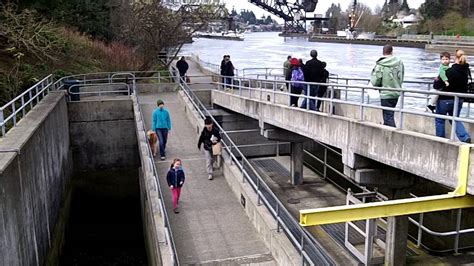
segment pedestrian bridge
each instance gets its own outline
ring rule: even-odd
[[[417,179],[426,179],[455,190],[455,197],[473,193],[471,146],[457,141],[451,128],[451,139],[434,137],[434,115],[416,107],[423,105],[429,92],[417,89],[403,89],[399,107],[393,109],[396,113],[397,129],[381,125],[381,107],[369,97],[369,87],[361,85],[365,80],[334,77],[325,98],[312,98],[324,102],[321,112],[288,106],[289,96],[312,99],[303,95],[289,95],[282,80],[268,71],[242,70],[242,76],[235,77],[232,88],[224,88],[219,76],[190,61],[191,84],[178,85],[174,72],[156,72],[98,73],[72,76],[58,81],[49,76],[3,107],[0,119],[2,138],[0,144],[0,233],[0,264],[11,265],[21,264],[36,265],[57,261],[63,242],[70,203],[70,184],[92,182],[94,191],[117,191],[121,195],[135,194],[141,214],[148,263],[154,265],[205,264],[290,265],[343,265],[373,262],[372,242],[367,246],[365,255],[349,255],[358,253],[343,244],[337,245],[318,229],[301,227],[295,213],[303,208],[291,209],[286,201],[290,193],[303,193],[305,198],[317,197],[321,193],[330,200],[317,199],[303,206],[331,207],[344,201],[333,189],[304,191],[305,184],[291,191],[286,181],[280,182],[280,189],[264,175],[268,161],[252,162],[247,156],[277,156],[281,153],[292,155],[289,170],[279,168],[280,172],[290,171],[292,184],[301,184],[310,170],[303,165],[304,142],[313,140],[342,155],[343,173],[355,183],[398,191],[417,184]],[[156,161],[152,156],[144,133],[150,126],[150,115],[159,96],[170,110],[173,123],[167,156],[183,158],[187,179],[183,194],[184,201],[179,215],[169,215],[171,199],[164,178],[171,161]],[[224,161],[214,181],[207,181],[202,154],[195,147],[197,135],[202,128],[202,118],[211,116],[223,134]],[[383,230],[386,244],[386,261],[405,261],[406,249],[406,230],[390,221]],[[77,178],[95,171],[133,169],[133,177],[126,182],[108,172],[100,178]],[[471,132],[470,106],[466,105],[466,110],[460,118],[443,116],[446,120],[463,121]],[[366,238],[378,242],[382,237],[372,222],[371,232]],[[331,227],[340,236],[345,227]],[[251,137],[239,133],[255,132],[255,125],[258,134]],[[113,212],[124,213],[119,219],[126,217],[125,210],[118,208]],[[467,207],[447,204],[444,209]],[[98,212],[105,212],[113,206],[104,206]],[[230,123],[224,118],[234,116],[235,120]],[[132,193],[124,187],[137,187]],[[412,83],[426,88],[427,83]],[[456,99],[472,95],[456,95]],[[400,197],[395,191],[392,199]],[[462,222],[459,214],[457,224]]]

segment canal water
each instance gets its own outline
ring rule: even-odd
[[[231,41],[200,38],[191,44],[187,44],[183,47],[182,54],[194,54],[199,56],[203,61],[220,64],[223,55],[229,54],[234,65],[237,69],[250,68],[282,68],[287,56],[291,55],[297,58],[301,58],[305,61],[310,59],[309,52],[313,49],[317,50],[321,61],[327,62],[327,68],[330,73],[343,77],[369,78],[375,62],[382,54],[382,46],[352,44],[308,42],[306,38],[287,38],[279,37],[277,32],[265,32],[261,33],[246,33],[244,41]],[[405,67],[405,80],[425,80],[436,77],[439,64],[439,55],[435,53],[427,53],[424,49],[418,48],[394,47],[394,54],[403,60]],[[470,61],[474,61],[474,57],[470,56]]]
[[[60,265],[75,265],[79,266],[100,265],[148,265],[147,259],[141,213],[138,174],[137,169],[123,169],[119,170],[110,170],[91,173],[77,173],[72,179],[72,196],[69,219],[67,223],[65,238],[65,245],[60,260]]]
[[[184,45],[181,54],[197,55],[203,61],[219,65],[223,55],[229,54],[235,67],[240,70],[247,68],[283,68],[283,63],[288,55],[308,61],[310,58],[309,54],[312,49],[318,50],[318,59],[327,63],[327,68],[330,73],[345,78],[370,78],[371,72],[377,60],[382,54],[382,46],[353,44],[313,42],[308,42],[306,38],[286,38],[278,36],[278,32],[246,33],[244,41],[236,41],[209,39],[203,38],[194,39],[194,43]],[[394,54],[403,60],[405,68],[405,81],[422,81],[431,83],[437,75],[440,62],[438,53],[429,53],[420,48],[395,47]],[[427,102],[426,96],[420,95],[412,95],[405,98],[406,107],[421,109],[425,109]],[[410,83],[403,86],[408,89],[421,89],[426,90],[430,84],[416,84]],[[379,103],[378,92],[369,90],[370,98],[369,103]],[[349,99],[359,101],[360,92],[353,95],[349,94]],[[359,82],[351,84],[362,85],[367,85],[367,82]],[[474,56],[469,56],[467,61],[474,62]],[[473,104],[469,109],[473,111]]]

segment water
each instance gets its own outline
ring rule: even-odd
[[[310,58],[309,54],[312,49],[318,50],[318,59],[326,62],[328,71],[341,77],[354,78],[369,78],[376,61],[382,54],[382,46],[315,42],[308,42],[306,38],[287,38],[279,37],[277,32],[266,32],[245,34],[245,41],[231,41],[201,38],[195,39],[195,43],[183,45],[182,54],[191,54],[198,55],[202,61],[220,65],[223,55],[229,54],[234,65],[237,69],[252,68],[283,68],[283,63],[288,55],[308,61]],[[429,53],[420,48],[394,47],[394,54],[403,60],[405,68],[405,81],[418,81],[431,82],[437,75],[440,62],[438,53]],[[427,99],[414,98],[407,96],[405,100],[406,107],[424,109],[427,103]],[[428,89],[428,84],[409,84],[404,84],[405,89]],[[372,91],[370,97],[370,103],[378,103],[378,93]],[[359,93],[353,96],[349,92],[349,99],[358,101]],[[350,84],[367,85],[367,82],[354,82]],[[474,57],[470,56],[467,61],[474,61]]]
[[[234,65],[237,69],[250,68],[282,68],[287,56],[291,55],[294,57],[301,58],[305,61],[310,59],[309,52],[313,49],[317,50],[321,61],[327,62],[327,68],[330,73],[345,77],[369,78],[375,62],[382,54],[382,46],[368,45],[308,42],[306,38],[287,38],[279,37],[277,32],[266,32],[245,34],[245,41],[230,41],[200,38],[191,44],[187,44],[183,47],[182,54],[197,54],[203,61],[220,64],[223,54],[229,54]],[[416,48],[394,47],[394,54],[403,60],[405,67],[405,80],[425,80],[433,78],[437,75],[439,64],[439,55],[435,53],[427,53],[424,49]],[[470,61],[474,61],[474,57],[469,57]]]
[[[147,257],[145,249],[145,242],[141,218],[140,195],[138,180],[138,173],[136,169],[122,169],[115,171],[106,171],[91,173],[81,173],[74,176],[72,183],[73,187],[71,205],[71,211],[65,236],[65,244],[59,265],[147,265]]]

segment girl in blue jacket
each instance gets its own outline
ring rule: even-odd
[[[179,213],[178,206],[181,190],[185,180],[185,175],[181,165],[181,160],[176,158],[171,165],[170,169],[167,174],[167,182],[172,192],[173,202],[173,208],[175,213]]]

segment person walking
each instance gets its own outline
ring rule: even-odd
[[[455,62],[450,68],[446,70],[446,75],[448,79],[449,85],[443,89],[444,92],[467,93],[469,77],[471,76],[469,65],[467,62],[467,58],[463,50],[457,50],[455,56]],[[454,96],[448,96],[440,95],[436,107],[436,114],[452,116],[454,112],[455,102]],[[461,142],[471,143],[471,139],[462,122],[456,121],[455,126],[455,131],[458,138]],[[436,135],[439,137],[445,137],[445,119],[439,118],[435,118]],[[459,117],[463,104],[463,98],[458,98],[456,117]],[[450,124],[451,120],[449,120]]]
[[[225,83],[227,88],[229,88],[232,86],[234,73],[235,68],[230,60],[230,55],[225,55],[223,60],[221,63],[221,75],[225,76],[224,77],[224,83]]]
[[[152,114],[152,128],[156,133],[158,137],[159,141],[160,155],[161,160],[165,160],[166,153],[165,151],[169,132],[171,131],[171,120],[170,115],[168,110],[164,108],[164,101],[158,98],[157,103],[158,108],[155,109]]]
[[[303,89],[303,88],[307,85],[303,84],[297,82],[300,81],[303,82],[304,80],[304,76],[302,68],[300,67],[300,63],[298,59],[293,57],[290,61],[292,69],[291,73],[291,91],[290,91],[292,95],[290,95],[290,106],[294,107],[298,107],[298,102],[299,96],[301,93]],[[294,81],[298,81],[296,82],[292,82]],[[293,96],[295,95],[299,95],[297,96]]]
[[[177,61],[176,66],[176,67],[178,70],[180,78],[180,83],[186,83],[186,73],[189,68],[189,66],[187,62],[186,61],[184,56],[182,56],[180,60]]]
[[[304,78],[306,82],[322,82],[324,73],[324,69],[323,65],[321,61],[317,59],[318,54],[316,50],[311,50],[310,55],[312,59],[306,62],[305,66],[303,69],[304,74]],[[315,97],[317,94],[320,85],[305,85],[303,90],[306,96],[308,96],[308,88],[309,90],[309,96]],[[307,108],[307,102],[309,105],[309,110],[316,110],[315,99],[310,99],[304,98],[302,103],[301,108]]]
[[[287,81],[286,84],[287,91],[289,91],[290,82],[289,82],[291,79],[291,75],[292,69],[290,59],[291,61],[291,56],[290,54],[287,58],[287,59],[283,64],[283,72],[285,80]]]
[[[201,149],[201,144],[204,144],[204,152],[206,160],[206,166],[209,180],[213,180],[213,164],[215,159],[215,155],[213,152],[213,145],[215,145],[221,141],[221,136],[218,129],[214,125],[212,119],[208,117],[204,120],[205,127],[202,131],[198,141],[198,149]]]
[[[173,206],[174,213],[179,213],[178,206],[179,200],[181,193],[181,189],[185,181],[185,175],[184,171],[182,167],[182,163],[180,159],[176,158],[177,159],[174,159],[167,174],[167,182],[172,192]]]
[[[402,88],[404,77],[404,65],[401,59],[393,55],[393,49],[392,45],[388,44],[383,47],[383,56],[377,60],[371,75],[371,82],[373,86],[377,87],[398,88]],[[380,89],[380,96],[381,106],[386,107],[394,108],[397,104],[400,93],[399,91],[387,90]],[[382,110],[384,125],[396,127],[394,116],[394,111],[390,110]]]

